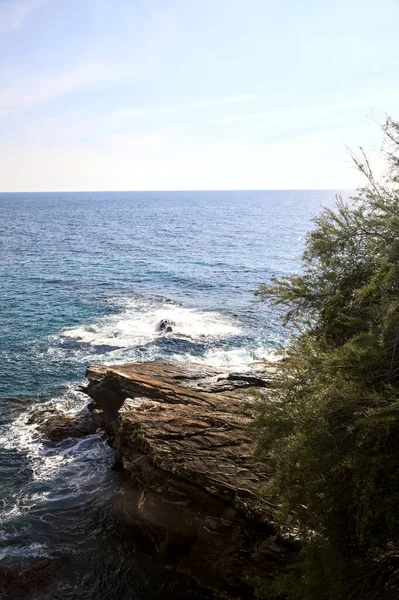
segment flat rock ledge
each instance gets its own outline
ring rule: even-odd
[[[273,370],[259,367],[251,372],[222,374],[214,368],[193,364],[176,364],[154,361],[114,366],[90,366],[85,373],[89,383],[85,391],[94,400],[89,407],[98,426],[105,428],[116,453],[117,464],[123,467],[125,480],[124,509],[128,522],[150,538],[158,551],[174,557],[177,568],[194,576],[201,585],[225,593],[226,597],[251,598],[259,581],[272,578],[295,560],[296,551],[291,543],[278,537],[272,522],[270,508],[260,498],[259,493],[267,477],[265,466],[254,460],[254,446],[247,429],[253,415],[244,400],[253,386],[260,389],[268,385]]]

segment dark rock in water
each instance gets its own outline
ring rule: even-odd
[[[225,382],[234,382],[233,387],[235,388],[262,387],[267,387],[271,381],[271,377],[266,372],[262,376],[245,373],[230,373],[226,376],[222,376],[218,378],[218,382],[222,381]]]
[[[87,386],[85,385],[79,385],[76,387],[76,391],[83,392],[81,393],[86,393],[87,389]]]
[[[29,406],[32,402],[36,401],[38,399],[28,396],[24,397],[12,397],[6,398],[2,404],[2,409],[4,408],[7,412],[12,413],[17,413],[26,411]]]
[[[19,405],[25,406],[26,404],[30,399],[29,397],[27,398],[20,398],[14,397],[10,397],[5,399],[5,402],[16,405],[21,406]]]
[[[173,331],[172,327],[176,325],[175,322],[169,319],[162,319],[159,323],[156,328],[157,331],[161,332],[168,333]]]
[[[177,306],[182,306],[182,304],[181,303],[168,298],[163,302],[166,304]]]
[[[39,410],[34,413],[27,421],[28,426],[29,425],[34,424],[42,424],[47,421],[50,417],[50,415],[56,414],[60,416],[59,410],[58,410],[54,408],[47,408],[45,409]]]
[[[62,414],[56,409],[49,408],[36,412],[28,421],[29,424],[36,423],[39,425],[38,430],[42,433],[49,439],[53,441],[60,441],[72,437],[83,437],[95,433],[98,427],[92,413],[86,409],[76,416],[71,416]]]
[[[124,472],[124,467],[122,461],[117,459],[112,466],[112,471],[119,472]]]
[[[96,352],[100,354],[110,352],[116,350],[118,350],[122,348],[122,346],[105,344],[99,344],[97,345],[91,345],[91,349]]]
[[[72,418],[64,417],[55,417],[48,420],[40,429],[43,434],[52,441],[60,441],[68,438],[83,437],[95,433],[97,428],[95,424],[81,423]]]
[[[55,559],[44,558],[0,566],[0,600],[28,600],[36,596],[37,592],[44,592],[56,587],[63,574],[60,561]]]
[[[286,540],[280,538],[274,528],[270,505],[260,499],[259,493],[267,480],[267,469],[254,458],[254,445],[247,431],[252,415],[242,401],[245,391],[236,388],[265,384],[267,373],[235,375],[230,379],[224,374],[226,389],[218,390],[221,372],[211,367],[192,364],[185,365],[154,361],[109,367],[96,365],[87,369],[88,393],[98,404],[97,410],[113,433],[113,445],[125,471],[124,508],[128,521],[151,539],[158,551],[172,554],[178,562],[178,567],[190,573],[204,586],[250,598],[259,579],[273,576],[297,557],[296,549]]]

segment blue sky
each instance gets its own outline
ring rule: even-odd
[[[352,166],[345,146],[368,148],[378,171],[382,160],[377,150],[381,137],[373,118],[382,120],[386,112],[399,119],[399,0],[301,0],[35,0],[0,0],[0,191],[238,189],[354,188],[361,180]]]

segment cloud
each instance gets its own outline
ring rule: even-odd
[[[47,0],[7,0],[0,4],[0,34],[17,30],[22,26],[27,16],[35,10],[43,6],[47,3]]]

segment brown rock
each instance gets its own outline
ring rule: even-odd
[[[61,414],[55,409],[49,409],[38,411],[29,419],[28,423],[39,423],[38,430],[48,438],[53,441],[59,441],[71,437],[84,437],[95,432],[98,427],[93,414],[86,409],[76,416],[72,416]]]
[[[131,524],[141,529],[154,543],[159,552],[169,552],[179,557],[179,567],[190,572],[204,585],[246,596],[251,594],[259,578],[271,576],[295,558],[295,551],[291,545],[277,536],[273,525],[271,507],[261,500],[259,494],[267,478],[267,468],[254,459],[254,447],[247,428],[253,416],[240,399],[237,388],[258,385],[265,386],[269,377],[267,373],[229,375],[201,365],[178,365],[162,362],[146,362],[111,367],[97,366],[87,368],[88,393],[97,403],[97,411],[112,434],[117,457],[125,468],[125,512]],[[221,393],[214,392],[220,379],[229,387]]]

